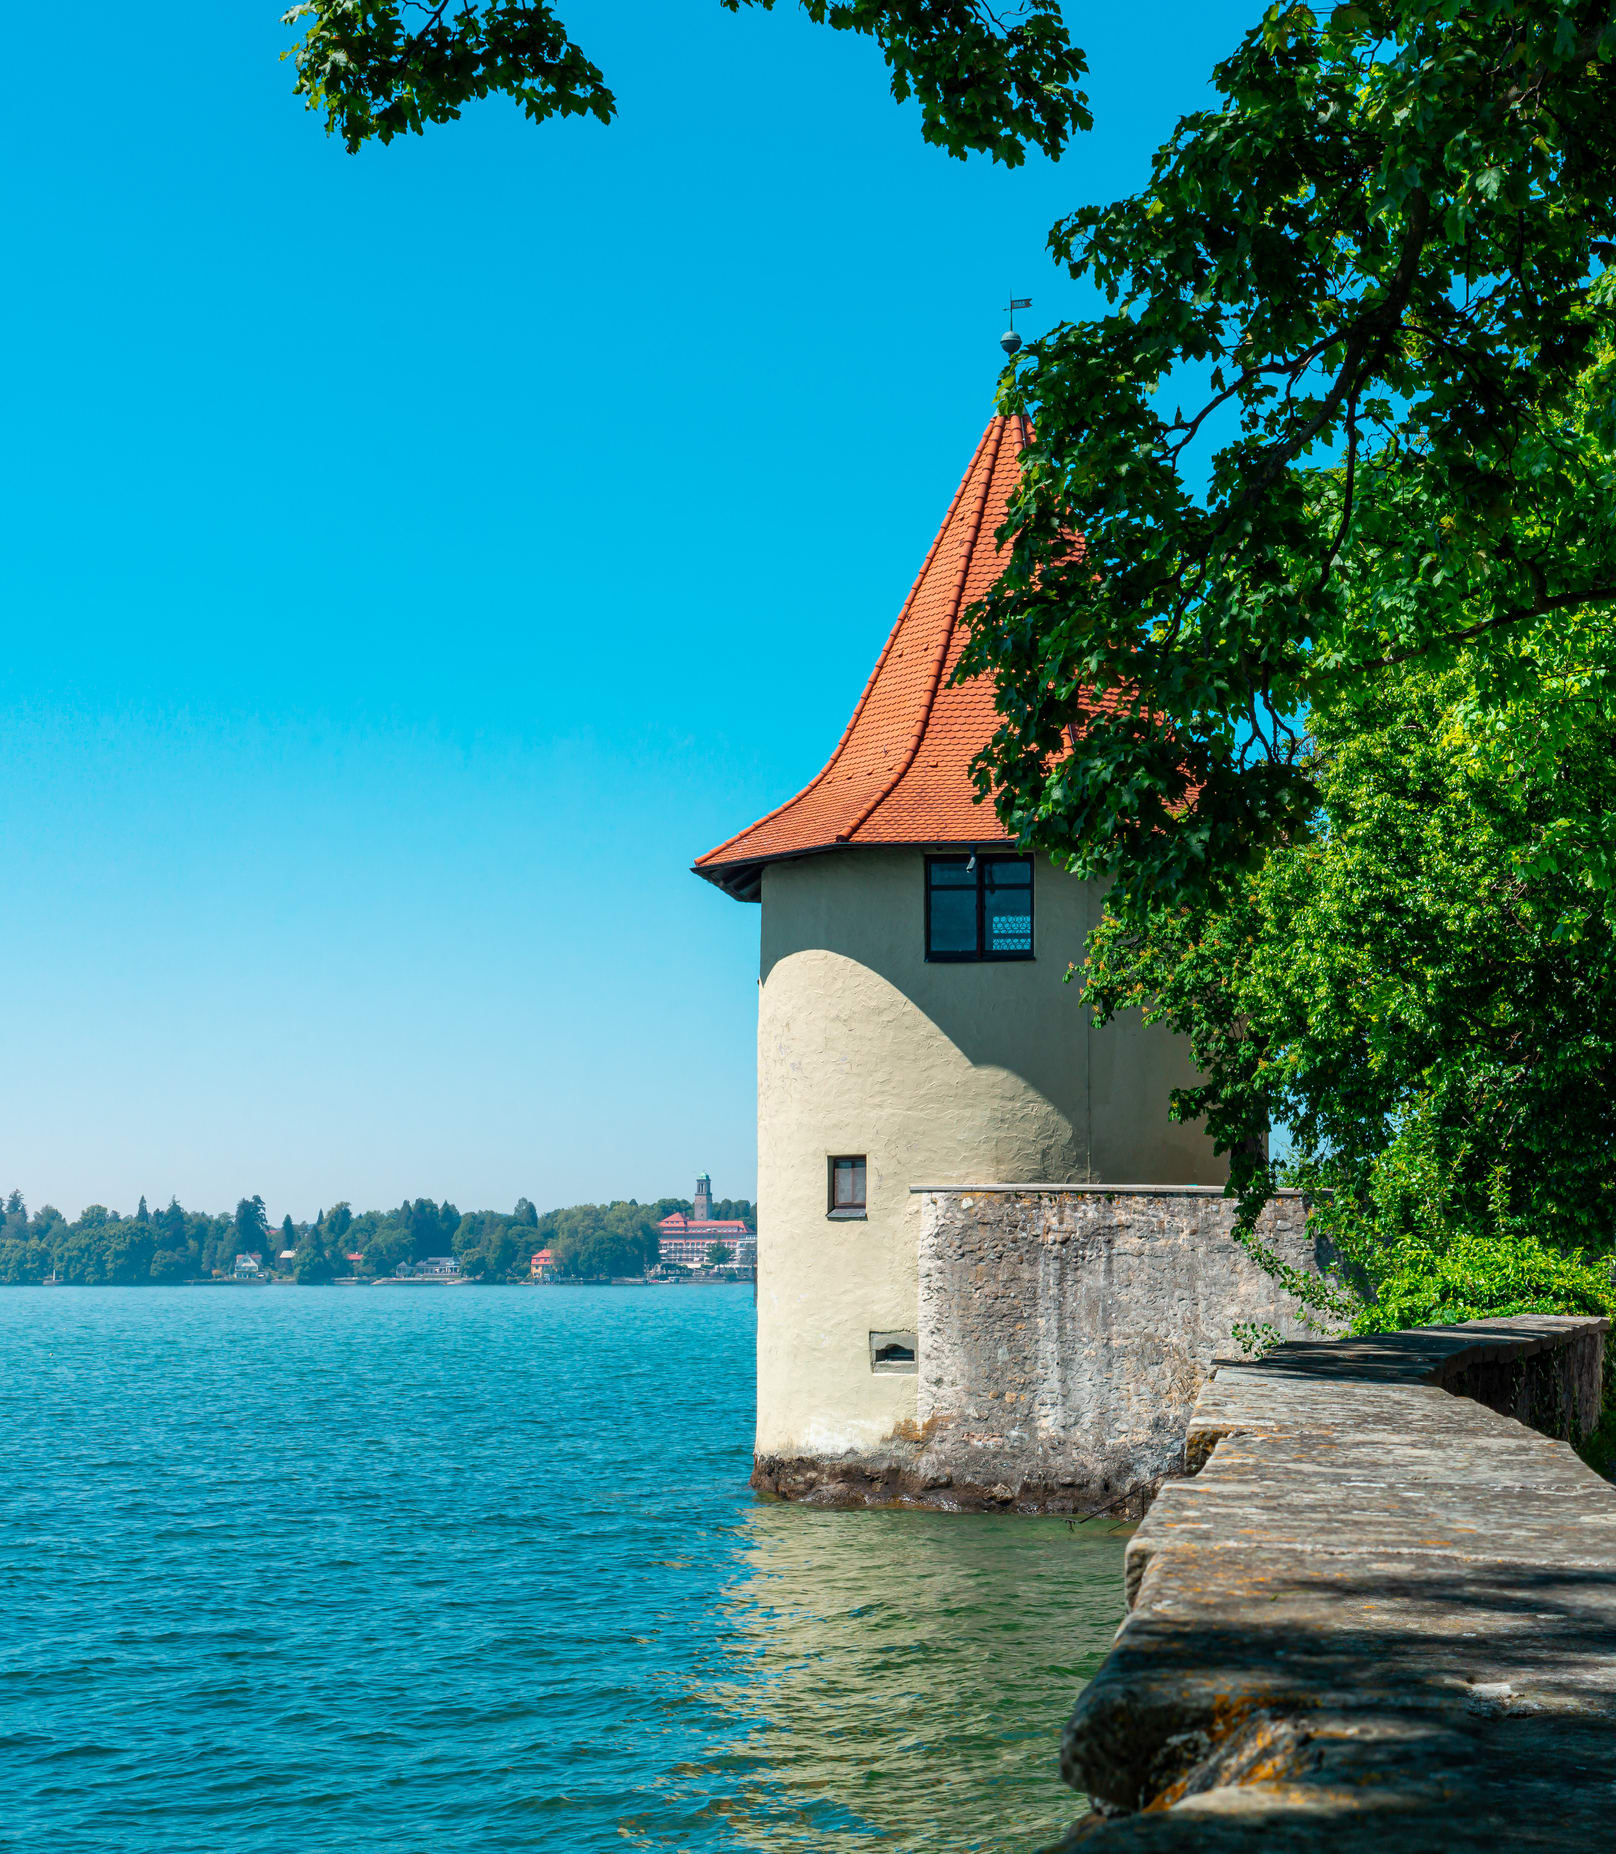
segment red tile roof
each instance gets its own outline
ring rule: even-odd
[[[1024,432],[1021,420],[995,417],[985,432],[831,761],[812,782],[787,803],[695,862],[695,871],[741,899],[758,899],[764,862],[849,845],[1002,843],[1009,840],[990,803],[978,803],[968,768],[997,725],[992,682],[983,676],[953,687],[948,680],[967,639],[961,616],[995,582],[1002,567],[994,538],[1017,482]]]
[[[656,1227],[667,1236],[732,1235],[749,1236],[753,1234],[744,1220],[699,1220],[688,1218],[682,1213],[674,1212],[660,1221]]]

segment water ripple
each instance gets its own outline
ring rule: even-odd
[[[1121,1537],[1053,1522],[903,1513],[843,1514],[759,1504],[748,1494],[753,1328],[748,1290],[197,1289],[0,1289],[0,1566],[10,1598],[0,1640],[0,1844],[7,1854],[310,1854],[311,1850],[647,1849],[659,1854],[770,1854],[812,1849],[1010,1850],[1036,1846],[1075,1813],[1053,1770],[1058,1726],[1119,1621]]]

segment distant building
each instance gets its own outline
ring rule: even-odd
[[[233,1276],[240,1278],[252,1278],[261,1275],[260,1258],[259,1254],[238,1253],[234,1259]]]
[[[659,1221],[659,1261],[697,1268],[706,1266],[709,1247],[720,1242],[730,1250],[729,1266],[748,1269],[756,1268],[757,1238],[742,1219],[712,1219],[710,1178],[704,1174],[696,1181],[692,1216],[677,1211]]]
[[[288,1248],[283,1250],[279,1254],[279,1258],[282,1262],[295,1260],[297,1250]]]
[[[534,1280],[547,1281],[553,1277],[555,1269],[555,1260],[551,1249],[547,1247],[532,1255],[529,1272]]]
[[[414,1271],[417,1276],[439,1278],[457,1276],[461,1271],[458,1259],[452,1256],[427,1258],[415,1265]]]

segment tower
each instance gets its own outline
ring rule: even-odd
[[[919,1208],[912,1186],[1048,1183],[1222,1184],[1225,1169],[1200,1131],[1169,1121],[1168,1092],[1194,1080],[1181,1045],[1132,1015],[1096,1031],[1066,975],[1099,917],[1102,890],[1018,849],[974,790],[969,766],[998,723],[989,681],[950,682],[965,641],[963,615],[1001,570],[995,538],[1019,473],[1021,422],[996,416],[987,427],[844,733],[822,772],[792,799],[697,861],[695,871],[738,900],[761,903],[758,1104],[760,1225],[770,1232],[758,1262],[758,1483],[805,1485],[814,1462],[872,1453],[916,1427]]]
[[[697,1178],[693,1198],[692,1221],[703,1222],[711,1219],[711,1195],[710,1176],[703,1174]]]

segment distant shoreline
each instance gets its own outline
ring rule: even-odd
[[[263,1279],[196,1278],[174,1281],[97,1282],[57,1281],[0,1283],[0,1287],[37,1288],[128,1288],[132,1289],[193,1287],[252,1289],[284,1287],[470,1287],[531,1289],[611,1287],[633,1288],[750,1287],[754,1278],[749,1274],[730,1280],[707,1278],[678,1280],[631,1278],[546,1280],[486,1280],[469,1277],[446,1278],[422,1277],[344,1277],[321,1283],[300,1283],[286,1276]]]
[[[746,1273],[755,1261],[755,1205],[746,1200],[713,1200],[705,1173],[693,1197],[571,1205],[540,1212],[525,1196],[510,1211],[460,1211],[450,1200],[404,1199],[395,1209],[354,1211],[345,1199],[301,1223],[287,1215],[275,1226],[260,1196],[242,1197],[231,1215],[186,1210],[174,1199],[154,1212],[142,1196],[133,1217],[90,1203],[73,1222],[47,1203],[30,1214],[20,1188],[0,1195],[0,1285],[160,1286],[339,1282],[432,1284],[575,1282],[582,1278],[613,1285],[690,1273],[705,1278]]]

